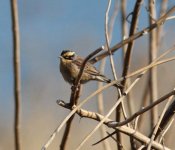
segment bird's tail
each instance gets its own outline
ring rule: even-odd
[[[102,82],[109,83],[111,83],[111,79],[109,79],[106,77],[102,75],[98,76],[96,76],[96,79]],[[118,88],[122,89],[124,87],[119,83],[115,83],[117,84],[112,85]]]

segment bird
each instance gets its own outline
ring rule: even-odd
[[[65,81],[72,85],[75,83],[76,78],[77,78],[82,64],[84,60],[85,59],[77,55],[74,51],[70,50],[63,50],[61,53],[60,57],[59,55],[60,61],[60,71]],[[94,65],[89,62],[87,62],[84,69],[80,82],[80,84],[84,84],[90,81],[98,81],[106,83],[111,83],[111,79],[109,79],[104,75],[99,72],[95,67]],[[119,88],[120,88],[123,86],[121,85],[117,83],[117,84],[113,85]]]

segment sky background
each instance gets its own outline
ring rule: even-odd
[[[95,0],[78,0],[74,1],[62,0],[18,0],[21,50],[21,70],[22,92],[22,101],[21,128],[22,146],[24,150],[40,149],[54,130],[68,113],[68,111],[59,107],[55,103],[57,99],[69,100],[70,92],[70,85],[63,81],[62,77],[59,71],[59,61],[58,57],[63,49],[72,49],[84,57],[97,48],[105,43],[104,24],[104,19],[107,2],[108,1],[102,0],[93,1]],[[14,106],[13,90],[12,39],[10,1],[5,0],[1,0],[0,11],[0,150],[13,150],[13,128]],[[71,134],[77,134],[76,129],[80,130],[74,142],[70,142],[70,147],[76,147],[80,141],[77,139],[82,139],[94,126],[96,122],[83,119],[76,117],[76,122],[73,126],[75,130]],[[135,47],[134,58],[138,58],[132,60],[133,68],[146,64],[146,61],[141,61],[146,55],[145,49],[147,49],[147,44],[146,38],[142,38],[136,41]],[[164,36],[161,45],[161,50],[167,48],[174,43],[175,29],[174,31],[175,21],[170,21],[165,24],[166,29],[164,32]],[[121,25],[120,12],[116,19],[111,46],[121,41]],[[140,30],[148,26],[148,15],[145,9],[147,1],[142,5],[138,30]],[[82,97],[86,97],[90,93],[96,89],[96,83],[91,83],[85,85]],[[114,54],[117,71],[119,76],[121,75],[121,55],[121,50]],[[61,135],[58,135],[56,139],[49,149],[49,150],[53,150],[57,149]],[[135,1],[128,0],[127,7],[127,14],[129,14],[133,9]],[[95,110],[97,109],[95,98],[92,102],[87,104],[84,108],[90,108],[90,110]],[[109,77],[112,78],[108,61],[105,74]],[[170,0],[168,3],[168,9],[175,4],[174,0]],[[87,144],[86,149],[92,148],[87,145],[91,145],[94,140],[93,137]],[[114,0],[113,2],[110,14],[112,14],[114,7]],[[84,130],[83,126],[89,126],[89,129]],[[94,147],[94,149],[100,149],[101,145]],[[112,103],[105,106],[109,109]],[[111,89],[107,92],[112,93],[114,89]],[[96,140],[98,140],[100,136],[96,135]],[[158,9],[160,0],[159,0],[157,6]],[[113,98],[113,93],[109,97]]]

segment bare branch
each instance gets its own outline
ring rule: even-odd
[[[154,29],[163,24],[164,24],[164,23],[170,14],[171,15],[175,10],[175,6],[173,7],[164,15],[155,22],[155,23],[148,27],[133,35],[117,44],[110,49],[111,52],[113,53],[126,44],[144,35],[146,35]],[[89,61],[92,63],[95,63],[100,60],[107,56],[108,55],[110,54],[108,52],[104,52],[104,53],[98,55]]]
[[[159,118],[159,119],[156,125],[153,130],[152,135],[151,133],[151,138],[150,142],[148,146],[148,149],[151,149],[151,147],[153,140],[154,140],[160,125],[163,118],[167,110],[167,109],[169,106],[174,96],[172,96],[168,98],[168,101],[165,106],[160,117]]]
[[[163,96],[157,100],[153,102],[153,103],[146,107],[141,109],[141,110],[137,112],[129,118],[126,120],[122,122],[113,122],[109,123],[109,126],[112,127],[116,127],[124,125],[128,123],[129,122],[130,122],[140,115],[151,109],[168,98],[173,95],[175,95],[175,90],[172,90],[172,91]]]
[[[138,21],[140,9],[141,5],[143,0],[137,0],[135,4],[134,10],[132,14],[132,18],[130,30],[129,36],[131,36],[136,32],[137,28]],[[130,66],[132,51],[134,44],[134,40],[130,42],[129,41],[124,58],[124,66],[122,76],[126,76],[128,74]],[[120,111],[121,107],[121,104],[116,111],[116,121],[119,122],[121,121],[121,112],[120,114],[121,110]],[[123,85],[122,94],[124,90],[124,88],[125,88],[127,84],[126,79],[125,79],[120,83]],[[133,141],[133,139],[130,139],[131,143],[131,147],[134,146]],[[130,86],[129,83],[128,86]],[[128,98],[130,98],[129,95]]]
[[[105,36],[107,49],[109,53],[110,63],[114,79],[117,80],[116,70],[115,69],[114,62],[112,54],[110,50],[110,43],[109,39],[108,26],[108,16],[111,4],[111,0],[108,0],[108,4],[105,16]],[[119,141],[117,144],[118,150],[121,150],[122,149],[120,144],[119,143],[121,143],[121,137],[120,133],[117,133],[117,140]],[[119,88],[118,91],[118,92],[121,97],[121,92]]]
[[[158,98],[158,94],[157,81],[157,68],[155,67],[150,70],[150,77],[149,84],[150,82],[150,87],[151,103]],[[153,30],[149,35],[149,62],[152,62],[157,56],[157,30]],[[150,18],[149,16],[149,23],[150,25],[154,23],[155,21],[151,18],[156,18],[156,11],[155,4],[154,0],[149,0],[149,12],[151,16]],[[151,110],[151,127],[153,128],[157,122],[158,118],[158,109],[159,108],[155,107]]]
[[[138,19],[140,10],[141,4],[143,0],[139,0],[137,1],[136,2],[135,7],[133,12],[131,24],[129,36],[131,37],[135,32],[137,28]],[[124,67],[123,71],[122,76],[126,76],[128,73],[130,65],[131,57],[132,50],[134,43],[134,41],[132,41],[128,43],[128,48],[127,46],[126,54],[124,60]],[[125,86],[126,80],[123,80],[122,84]]]
[[[161,132],[163,132],[165,128],[166,128],[169,122],[171,122],[171,120],[174,116],[175,112],[175,99],[170,105],[164,115],[161,122],[158,130],[155,136],[155,139],[159,136]]]
[[[69,136],[72,123],[75,115],[73,115],[68,121],[66,124],[66,125],[62,139],[60,146],[60,149],[62,150],[66,149],[67,144]],[[78,90],[76,93],[76,96],[74,101],[75,103],[75,105],[77,105],[79,97],[80,97],[81,89],[81,85],[79,85]],[[72,100],[73,102],[72,98],[72,95],[74,94],[71,94],[70,101],[69,105],[71,102]],[[72,93],[74,92],[72,88]],[[72,106],[71,104],[70,106]]]
[[[68,109],[72,109],[76,110],[76,112],[80,117],[84,117],[88,118],[98,121],[104,120],[103,119],[106,117],[102,115],[95,112],[93,112],[82,109],[77,109],[76,108],[78,107],[74,106],[75,108],[69,107],[69,105],[67,105],[64,101],[60,100],[56,102],[58,103],[57,104],[63,107]],[[130,128],[126,126],[124,126],[115,128],[114,129],[119,131],[127,135],[132,136],[136,139],[143,142],[143,143],[148,144],[150,140],[150,139],[139,132]],[[168,150],[168,148],[166,147],[161,146],[163,145],[156,143],[158,142],[153,141],[153,147],[161,150]],[[113,121],[108,118],[106,118],[104,124],[107,125],[109,124],[107,123]]]
[[[15,144],[15,148],[16,150],[20,150],[21,149],[20,132],[20,119],[21,107],[20,109],[21,101],[21,79],[20,62],[20,42],[19,29],[18,12],[17,0],[11,0],[11,9],[12,23],[13,47],[13,56],[14,74],[14,90],[15,108],[15,117],[14,126]]]

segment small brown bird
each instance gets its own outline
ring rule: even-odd
[[[66,81],[71,84],[73,84],[75,81],[78,75],[79,71],[84,59],[77,55],[76,54],[74,51],[68,50],[63,50],[60,56],[60,72],[61,72],[64,79]],[[80,83],[83,84],[89,81],[94,80],[102,82],[109,83],[112,81],[106,77],[99,72],[91,63],[87,62],[81,78]],[[117,84],[118,85],[113,85],[120,88],[122,86]]]

